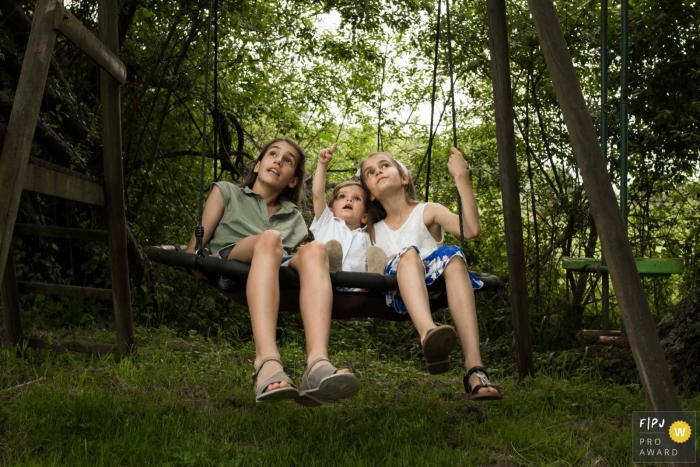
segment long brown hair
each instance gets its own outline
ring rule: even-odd
[[[405,166],[397,161],[391,153],[383,152],[376,152],[371,154],[360,162],[360,181],[365,190],[369,193],[364,177],[363,165],[368,158],[378,155],[386,156],[394,165],[397,169],[401,177],[405,175],[408,177],[408,183],[403,185],[406,202],[410,205],[416,205],[420,203],[417,196],[414,184]],[[373,223],[383,220],[387,215],[386,211],[379,201],[375,199],[371,203],[369,207],[370,218]],[[372,230],[372,239],[374,242],[373,232]]]
[[[263,147],[257,159],[249,169],[245,179],[239,186],[243,187],[247,187],[251,189],[257,180],[258,174],[253,170],[255,165],[263,158],[272,145],[279,142],[285,142],[294,148],[297,153],[295,172],[293,176],[297,178],[297,183],[292,189],[288,186],[281,192],[279,196],[293,202],[297,207],[301,207],[303,202],[303,194],[306,171],[305,165],[306,161],[306,155],[303,149],[293,140],[286,138],[275,138]]]
[[[341,189],[348,186],[357,186],[361,188],[364,197],[365,211],[368,214],[367,219],[368,219],[366,225],[365,223],[366,231],[370,236],[373,245],[374,243],[374,224],[370,210],[370,194],[364,185],[359,182],[352,180],[347,180],[342,182],[335,187],[328,198],[327,203],[328,207],[331,208]]]

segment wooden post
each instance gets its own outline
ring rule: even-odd
[[[680,411],[681,409],[641,282],[605,163],[601,157],[601,148],[560,26],[552,0],[528,0],[535,26],[556,93],[572,142],[573,150],[577,160],[615,290],[620,304],[621,314],[627,328],[629,341],[648,404],[653,411]]]
[[[10,249],[8,256],[2,281],[2,288],[0,292],[3,314],[4,326],[6,331],[7,347],[11,349],[20,342],[22,335],[19,300],[14,258]]]
[[[133,329],[129,277],[127,258],[127,230],[126,226],[122,156],[120,91],[119,84],[106,70],[100,70],[101,119],[104,163],[106,200],[109,235],[109,252],[118,354],[123,355],[129,353],[133,343]],[[118,11],[117,0],[98,0],[98,10],[100,39],[114,55],[119,56],[118,27]]]
[[[510,300],[513,318],[518,372],[521,379],[528,375],[534,376],[535,372],[532,351],[528,306],[527,285],[523,241],[523,234],[520,204],[520,188],[516,162],[514,126],[514,116],[510,76],[509,55],[506,10],[505,0],[487,0],[487,13],[489,28],[489,44],[491,56],[491,65],[495,111],[500,180],[503,204],[509,278]]]
[[[54,19],[56,8],[56,0],[39,0],[36,5],[31,32],[25,54],[4,144],[0,158],[0,223],[0,266],[7,263],[15,223],[31,146],[36,126],[56,36],[54,29]],[[5,267],[0,269],[0,283],[4,275]]]

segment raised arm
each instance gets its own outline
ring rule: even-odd
[[[468,168],[465,160],[462,155],[456,148],[452,147],[450,151],[450,157],[448,163],[448,169],[454,178],[461,201],[462,205],[462,213],[464,233],[465,238],[475,238],[480,234],[481,230],[478,208],[472,187],[469,178]],[[443,206],[432,202],[430,212],[434,215],[433,220],[448,232],[456,236],[460,236],[459,220],[459,216],[453,213]]]
[[[222,193],[219,187],[215,185],[207,199],[203,213],[202,222],[204,229],[203,245],[207,244],[211,238],[222,217],[225,210],[225,201]],[[194,233],[193,233],[187,247],[186,252],[191,253],[195,253],[196,237]]]
[[[318,220],[324,211],[326,204],[326,196],[325,192],[326,188],[326,182],[328,166],[332,158],[333,154],[338,146],[337,142],[330,148],[322,149],[319,153],[318,162],[313,181],[312,187],[314,214],[316,220]]]

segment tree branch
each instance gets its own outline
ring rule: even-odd
[[[170,99],[174,89],[175,84],[173,81],[168,88],[164,104],[162,109],[157,131],[155,135],[151,134],[153,141],[153,145],[150,158],[149,157],[147,172],[151,171],[155,162],[158,153],[161,152],[160,145],[160,141],[166,117],[170,107]],[[182,49],[174,66],[172,75],[176,76],[193,40],[199,30],[200,22],[194,22],[189,33],[188,38]],[[146,192],[152,183],[149,177],[144,182],[136,199],[136,205],[130,209],[130,216],[135,219],[145,198]],[[145,125],[150,134],[149,121],[145,121]]]
[[[554,162],[546,132],[539,102],[536,90],[536,83],[534,83],[530,91],[533,98],[533,104],[538,121],[538,124],[544,148],[551,165],[555,180],[559,189],[559,193],[563,193],[564,191]]]
[[[206,153],[205,157],[209,159],[214,159],[221,162],[222,169],[231,172],[237,172],[237,168],[232,162],[228,154],[222,152],[218,154]],[[165,159],[171,159],[189,156],[197,157],[201,157],[201,152],[190,150],[182,150],[161,155]],[[238,155],[253,159],[251,155],[244,151],[233,151],[231,155]]]
[[[60,114],[62,119],[59,123],[60,129],[77,142],[80,143],[86,142],[90,156],[98,162],[102,152],[102,144],[101,137],[92,132],[83,121],[70,103],[58,94],[51,90],[47,83],[44,93],[45,110],[54,111],[60,105]],[[15,55],[10,53],[5,46],[2,50],[5,56],[4,60],[0,62],[1,66],[17,81],[19,80],[21,65]]]
[[[8,25],[10,29],[14,31],[16,43],[24,47],[28,42],[31,29],[31,20],[22,9],[20,2],[5,0],[0,1],[0,9],[4,18],[4,23]],[[71,89],[57,61],[52,56],[49,69],[51,73],[68,92],[71,93]]]
[[[166,39],[162,45],[159,53],[155,61],[147,78],[143,82],[139,91],[131,107],[123,120],[122,127],[126,127],[132,119],[142,100],[154,79],[157,71],[161,64],[165,53],[176,30],[177,22],[177,16],[173,23]]]
[[[37,121],[36,129],[33,138],[53,155],[57,157],[59,163],[66,165],[72,165],[77,171],[86,173],[87,169],[80,159],[62,137],[39,118]],[[6,94],[0,92],[0,114],[8,120],[12,110],[13,102]],[[6,126],[2,125],[6,130]]]
[[[529,142],[529,138],[525,139],[523,130],[520,122],[516,115],[514,118],[517,127],[521,135],[526,142],[526,151],[528,151],[535,162],[541,173],[554,193],[559,197],[561,194],[557,187],[551,179],[542,165],[534,150],[531,146]]]

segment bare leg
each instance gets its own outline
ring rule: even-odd
[[[428,331],[436,326],[432,318],[427,288],[425,282],[425,269],[419,255],[415,249],[411,248],[404,253],[400,258],[397,270],[397,279],[401,296],[409,312],[409,314],[420,336],[420,341],[422,343]]]
[[[276,326],[278,314],[280,297],[279,286],[279,270],[283,254],[283,247],[279,232],[272,230],[267,230],[261,234],[241,240],[231,251],[228,258],[251,264],[246,288],[246,292],[256,350],[256,355],[254,367],[258,368],[259,362],[264,358],[270,356],[280,357],[276,342]],[[258,380],[263,381],[278,371],[282,369],[278,363],[270,361],[265,364],[259,373]],[[268,384],[267,391],[290,386],[285,382]]]
[[[330,331],[333,294],[329,271],[329,263],[325,245],[319,242],[314,241],[299,248],[288,265],[299,273],[300,281],[300,309],[305,332],[307,352],[307,365],[317,358],[322,357],[328,358],[328,346]],[[310,369],[310,374],[318,367],[323,366],[327,362],[320,362]],[[347,368],[337,372],[350,372]]]
[[[480,356],[479,341],[479,334],[474,293],[465,263],[460,257],[453,257],[446,267],[443,273],[446,283],[448,305],[459,336],[464,354],[465,366],[467,370],[475,366],[484,366]],[[469,380],[472,387],[479,385],[479,378],[473,373]],[[499,392],[494,388],[481,388],[478,393]]]

